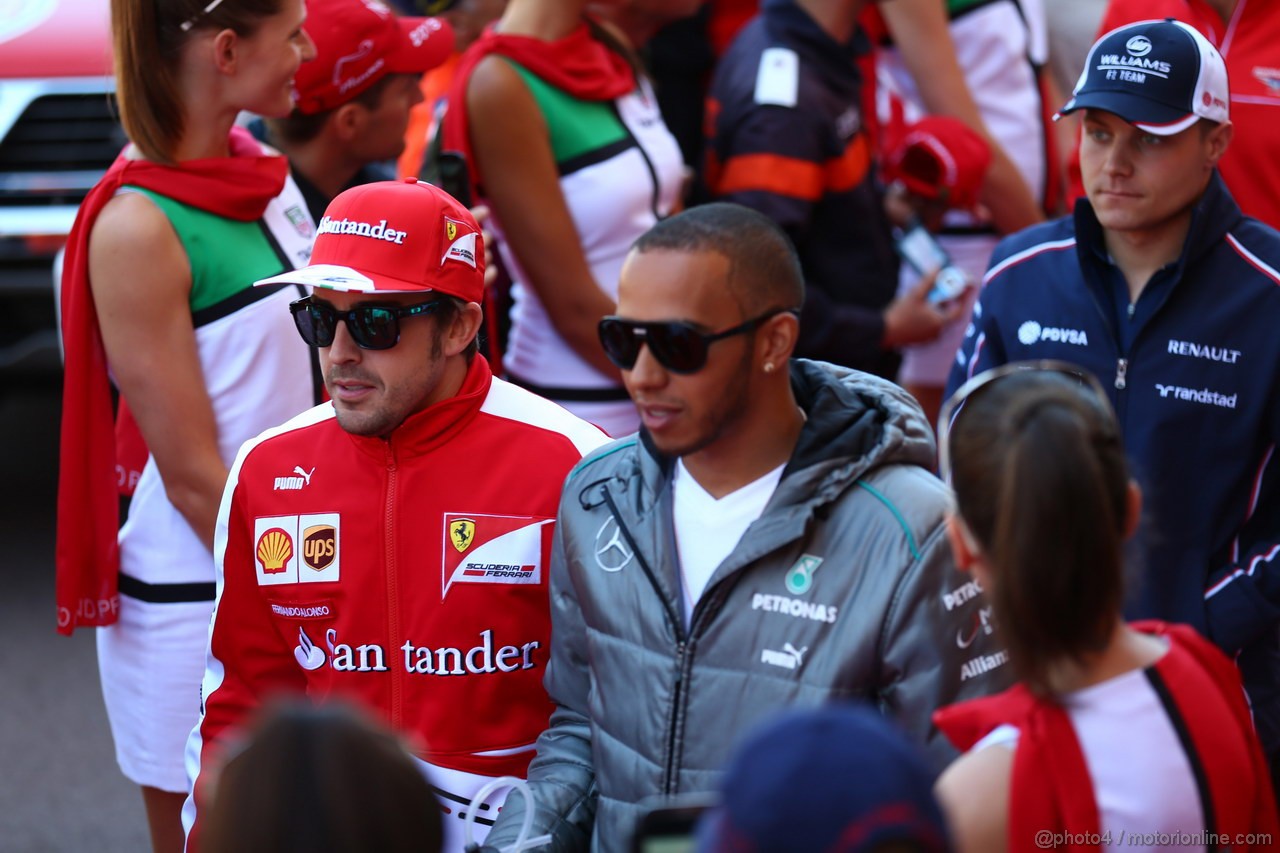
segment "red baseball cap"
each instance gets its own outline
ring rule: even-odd
[[[304,28],[316,45],[316,58],[301,65],[294,79],[297,109],[304,114],[314,114],[338,107],[354,98],[389,73],[423,73],[443,63],[453,53],[454,33],[447,21],[437,18],[400,17],[378,0],[307,0],[307,17]]]
[[[901,137],[889,149],[883,168],[886,182],[899,181],[911,192],[924,197],[941,201],[951,208],[971,209],[977,205],[982,184],[991,159],[990,149],[985,139],[958,119],[944,116],[928,116],[906,127]]]
[[[384,181],[361,185],[344,191],[331,202],[320,221],[309,266],[257,281],[254,285],[295,284],[347,292],[384,293],[418,293],[435,291],[480,304],[484,287],[484,247],[480,228],[470,212],[445,191],[411,177],[400,181]]]

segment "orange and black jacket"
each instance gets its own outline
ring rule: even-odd
[[[798,354],[893,377],[897,359],[882,350],[883,309],[894,299],[899,267],[873,163],[872,134],[862,113],[863,77],[858,64],[869,45],[860,33],[847,44],[838,43],[791,0],[765,0],[760,15],[742,30],[720,62],[710,89],[707,120],[708,143],[704,177],[707,193],[716,200],[731,201],[757,209],[778,223],[797,245],[807,286]]]

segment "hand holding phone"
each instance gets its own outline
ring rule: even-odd
[[[948,254],[919,220],[912,220],[905,229],[894,229],[895,247],[900,255],[914,271],[921,275],[927,275],[936,271],[937,275],[927,298],[930,303],[936,305],[951,301],[963,294],[969,285],[969,279],[966,273],[952,263]]]

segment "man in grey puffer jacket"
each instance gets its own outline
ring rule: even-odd
[[[660,223],[637,242],[622,271],[617,316],[601,322],[601,342],[619,368],[645,425],[640,434],[607,445],[585,458],[569,477],[562,497],[551,562],[552,650],[545,683],[557,707],[528,772],[536,806],[532,834],[551,833],[553,849],[627,850],[636,822],[654,796],[712,791],[735,742],[753,723],[786,707],[859,699],[873,702],[927,750],[938,770],[954,755],[933,728],[929,716],[940,706],[1005,687],[1008,667],[977,586],[952,564],[944,530],[948,491],[930,472],[936,454],[932,432],[912,397],[891,383],[857,371],[789,358],[799,329],[793,309],[804,299],[802,279],[791,243],[767,218],[736,204],[698,206]],[[513,795],[485,844],[506,849],[517,837],[524,805]]]

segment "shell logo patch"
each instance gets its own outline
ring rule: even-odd
[[[442,601],[454,584],[465,583],[521,585],[536,585],[542,583],[544,555],[549,554],[554,519],[549,518],[451,513],[444,513],[443,539],[454,547],[442,547]]]
[[[269,574],[276,574],[284,572],[286,563],[290,561],[294,554],[293,541],[291,536],[284,530],[279,527],[273,527],[263,533],[257,538],[256,557],[262,567],[263,572]]]
[[[254,550],[257,581],[260,586],[339,581],[340,575],[340,517],[337,512],[299,515],[260,517],[254,519]]]

